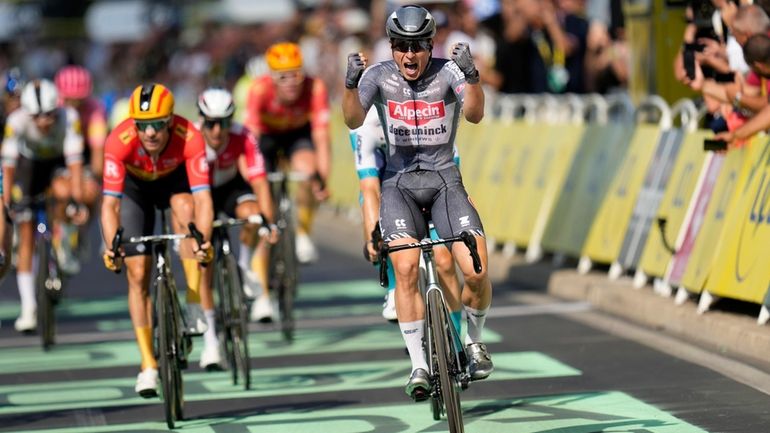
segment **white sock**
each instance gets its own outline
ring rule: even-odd
[[[241,269],[247,271],[251,269],[250,264],[254,252],[252,248],[240,242],[239,249],[239,255],[238,264]]]
[[[479,311],[468,306],[464,306],[467,318],[467,333],[465,339],[465,344],[468,345],[468,344],[482,342],[481,336],[487,314],[490,308],[488,307]]]
[[[425,357],[423,349],[424,319],[412,322],[399,322],[399,326],[401,330],[412,364],[412,371],[421,368],[428,372],[429,370]]]
[[[27,311],[35,309],[37,305],[34,282],[34,274],[30,272],[17,272],[17,283],[19,291],[22,311]]]
[[[208,346],[212,345],[216,346],[219,344],[217,336],[215,327],[216,323],[216,315],[215,310],[211,309],[212,310],[204,310],[204,314],[208,325],[208,329],[206,331],[203,335],[205,345]]]

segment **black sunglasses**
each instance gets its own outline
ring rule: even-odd
[[[229,118],[206,119],[203,120],[203,127],[207,129],[213,129],[216,125],[220,125],[220,129],[226,129],[230,127],[233,119]]]
[[[419,53],[424,51],[428,51],[432,50],[432,43],[429,39],[414,40],[392,39],[391,42],[391,48],[396,51],[403,52],[405,53],[410,51],[415,53]]]
[[[34,118],[41,118],[45,117],[47,118],[51,118],[55,117],[57,112],[56,109],[50,111],[38,113],[33,115]]]

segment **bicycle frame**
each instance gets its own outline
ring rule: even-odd
[[[278,297],[279,309],[281,317],[281,329],[285,340],[289,341],[293,339],[294,326],[293,305],[299,278],[298,273],[299,268],[295,249],[294,212],[292,200],[288,192],[288,181],[295,181],[308,180],[305,175],[277,172],[268,174],[268,179],[271,183],[271,193],[276,207],[275,222],[280,234],[278,242],[270,247],[270,263],[269,282],[271,289],[275,288]]]
[[[64,284],[63,277],[60,273],[55,250],[52,243],[53,235],[48,219],[49,199],[36,200],[35,210],[35,247],[37,258],[36,287],[38,306],[38,330],[44,350],[48,350],[55,342],[55,318],[54,307],[61,297]]]

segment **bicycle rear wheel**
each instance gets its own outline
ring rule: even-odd
[[[42,344],[43,349],[47,351],[55,342],[55,320],[54,301],[51,296],[47,285],[51,284],[49,264],[50,260],[50,252],[47,242],[42,239],[38,239],[37,244],[37,248],[38,268],[36,282],[37,314],[37,325]]]
[[[245,390],[250,390],[250,366],[248,344],[248,312],[242,288],[242,281],[240,277],[240,273],[234,256],[228,254],[225,259],[227,274],[229,298],[230,322],[230,334],[233,352],[233,364],[230,365],[233,370],[234,384],[237,384],[238,375],[240,375],[244,385]]]
[[[455,378],[457,371],[454,349],[450,340],[450,331],[448,327],[452,325],[445,308],[440,292],[436,290],[430,290],[427,295],[430,315],[431,337],[433,341],[433,349],[439,374],[440,395],[445,407],[450,433],[464,433],[464,428],[458,388]]]
[[[228,276],[228,270],[224,262],[223,256],[218,256],[214,268],[214,282],[219,298],[219,306],[218,311],[220,318],[221,328],[223,336],[222,343],[227,363],[231,371],[231,378],[234,385],[238,384],[238,371],[236,367],[235,353],[233,341],[233,315],[230,288],[230,284]]]

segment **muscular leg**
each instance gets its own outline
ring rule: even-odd
[[[424,317],[424,301],[417,285],[419,257],[420,251],[416,249],[411,249],[390,254],[396,277],[395,299],[398,320],[410,357],[412,365],[412,371],[421,368],[428,371],[428,367],[422,347],[422,341]],[[418,241],[414,238],[398,239],[389,244],[393,246]]]
[[[153,354],[152,343],[152,306],[149,294],[149,282],[151,262],[151,256],[144,255],[125,258],[125,266],[127,271],[129,312],[135,332],[141,356],[141,366],[142,370],[149,368],[157,369],[157,363]]]

